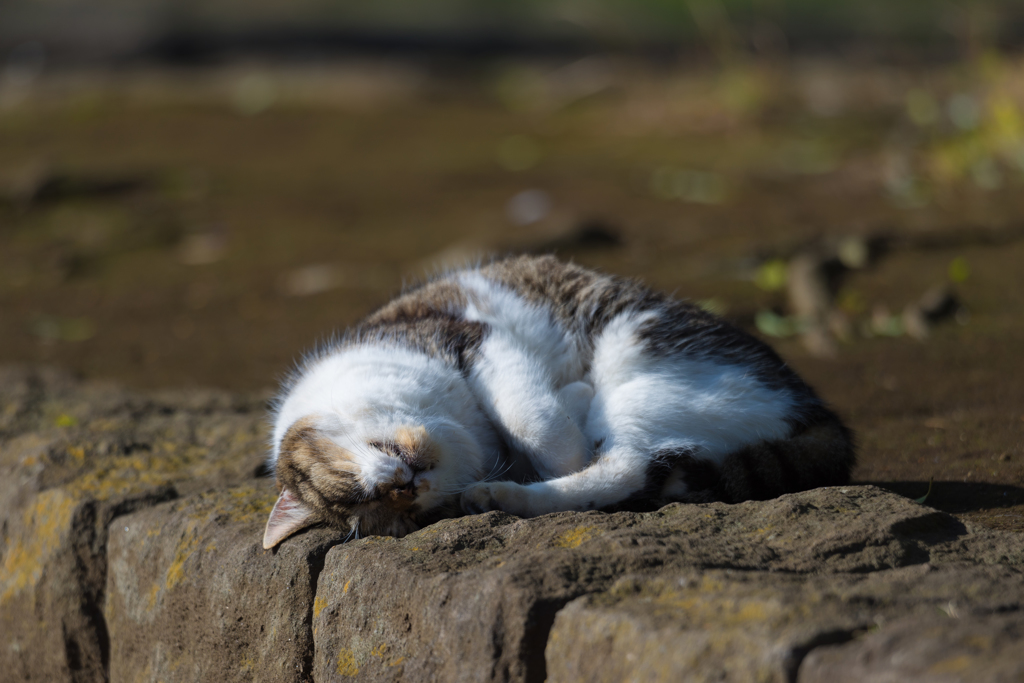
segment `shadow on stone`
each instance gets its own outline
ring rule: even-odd
[[[1024,504],[1024,488],[1006,485],[952,481],[934,481],[924,504],[947,513],[956,514],[1012,507]],[[918,499],[925,495],[929,488],[929,481],[898,481],[896,482],[858,482],[858,485],[873,485],[912,499]]]

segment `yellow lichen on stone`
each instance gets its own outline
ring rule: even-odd
[[[968,637],[965,641],[966,644],[978,650],[987,652],[993,650],[993,640],[991,636],[986,635],[976,634]]]
[[[20,537],[14,539],[4,555],[3,565],[0,569],[0,605],[37,583],[42,575],[44,568],[54,553],[58,551],[63,537],[69,528],[76,500],[59,489],[52,489],[38,495],[33,503],[24,513]]]
[[[382,664],[388,667],[392,667],[401,664],[406,658],[403,656],[395,657],[393,653],[389,653],[391,647],[386,643],[381,643],[370,650],[370,655],[380,660]]]
[[[735,620],[739,622],[754,621],[762,621],[767,619],[768,615],[764,605],[760,603],[755,603],[751,602],[746,604],[741,607],[735,616]]]
[[[319,617],[320,613],[326,608],[328,603],[326,599],[322,597],[316,597],[313,604],[313,617],[315,618]]]
[[[250,486],[238,489],[232,489],[231,494],[235,504],[229,512],[229,518],[233,521],[239,522],[252,521],[262,521],[272,510],[278,496],[273,492],[262,492]]]
[[[273,492],[263,491],[251,486],[243,486],[224,492],[213,492],[202,494],[184,510],[193,528],[206,524],[216,519],[226,519],[233,522],[258,522],[262,524],[272,508],[277,496]]]
[[[55,418],[54,422],[56,426],[66,428],[76,426],[78,423],[77,419],[67,414],[62,413]]]
[[[351,582],[351,580],[348,581],[347,580],[343,587],[343,594],[347,594],[347,591],[348,593]]]
[[[141,683],[151,681],[153,680],[153,660],[149,660],[144,668],[138,672],[134,680],[137,683]]]
[[[107,418],[91,419],[87,425],[88,429],[93,433],[106,432],[113,432],[119,427],[119,423],[117,421]]]
[[[171,564],[167,569],[165,585],[167,590],[171,590],[185,578],[184,564],[194,553],[198,547],[198,540],[194,523],[190,522],[184,534],[175,551],[175,556]]]
[[[672,589],[662,586],[655,585],[641,592],[638,597],[651,601],[656,605],[686,615],[687,620],[695,625],[713,625],[729,628],[747,629],[753,623],[759,623],[774,627],[793,620],[807,618],[804,606],[791,605],[786,607],[772,595],[736,595],[720,582],[710,577],[703,577],[700,585],[694,584],[682,589]],[[626,591],[622,597],[630,597]]]
[[[594,527],[589,526],[587,527],[577,527],[561,534],[552,542],[556,547],[565,548],[576,548],[591,537]]]
[[[79,464],[84,463],[85,457],[85,452],[84,448],[80,447],[69,447],[68,450],[69,455]]]
[[[702,579],[701,592],[721,592],[725,587],[722,581],[708,576],[703,576]]]
[[[197,451],[185,455],[170,457],[157,457],[147,454],[133,455],[114,459],[71,482],[65,487],[69,492],[93,498],[99,501],[107,500],[124,494],[166,484],[180,479],[193,464],[205,456],[205,451]]]
[[[160,588],[159,584],[154,583],[151,588],[148,594],[148,609],[151,610],[155,607],[159,593]]]
[[[937,674],[944,673],[958,673],[966,671],[972,668],[975,664],[973,659],[967,655],[962,655],[945,659],[935,664],[929,668],[929,672]]]
[[[355,656],[352,650],[348,649],[342,649],[339,653],[338,658],[338,662],[336,670],[339,675],[349,677],[354,677],[358,675],[359,669],[356,664]]]

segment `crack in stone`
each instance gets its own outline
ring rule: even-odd
[[[524,636],[520,655],[525,665],[525,683],[543,683],[547,678],[546,646],[557,615],[568,603],[580,596],[575,596],[569,599],[553,601],[539,601],[531,608],[528,619],[526,632]]]
[[[799,669],[812,650],[823,646],[840,645],[851,641],[868,629],[867,624],[851,629],[840,629],[823,632],[813,637],[802,645],[792,648],[783,662],[787,683],[798,683]]]
[[[300,673],[306,681],[315,682],[313,670],[316,652],[316,639],[313,630],[314,611],[319,585],[319,578],[325,566],[326,556],[332,546],[320,553],[318,548],[312,552],[310,567],[310,592],[311,596],[307,622],[309,633],[309,647],[307,652],[303,657]]]
[[[331,549],[344,543],[344,537],[340,535],[333,539],[325,541],[309,550],[309,566],[310,604],[306,622],[308,628],[309,640],[310,645],[300,664],[302,680],[315,683],[314,669],[316,653],[316,640],[313,630],[314,612],[319,589],[319,579],[326,565],[326,557]]]
[[[110,657],[111,645],[108,626],[103,609],[106,597],[106,586],[109,563],[109,528],[120,518],[177,498],[178,494],[174,487],[166,486],[138,497],[124,500],[108,508],[93,500],[83,505],[72,524],[72,536],[77,539],[72,546],[77,562],[79,587],[82,594],[82,615],[91,628],[91,635],[97,640],[89,645],[98,650],[100,670],[103,681],[110,681]],[[76,640],[65,636],[65,645],[70,666],[73,656],[78,660],[80,673],[82,668],[83,648]],[[81,678],[73,674],[73,681]]]

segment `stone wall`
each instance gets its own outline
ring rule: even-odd
[[[599,681],[1006,681],[1024,678],[1024,537],[972,527],[951,516],[869,485],[824,489],[739,505],[672,505],[652,513],[561,513],[525,521],[498,512],[441,522],[402,539],[370,537],[346,544],[330,529],[312,529],[267,552],[261,548],[262,528],[276,495],[273,481],[261,475],[266,436],[263,399],[195,391],[139,395],[101,384],[80,384],[54,371],[4,368],[0,380],[0,679],[55,681]]]

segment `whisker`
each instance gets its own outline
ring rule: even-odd
[[[496,477],[500,477],[512,467],[512,461],[510,460],[503,470],[500,469],[503,464],[501,460],[496,461],[491,470],[486,477],[484,477],[482,481],[489,481]]]
[[[432,492],[439,496],[443,497],[462,493],[467,487],[450,487],[452,488],[439,489]]]
[[[480,481],[489,481],[494,474],[497,469],[501,466],[502,462],[498,460],[493,464],[491,469],[487,475],[480,479]]]
[[[511,470],[514,464],[513,462],[509,462],[505,468],[496,474],[494,474],[493,472],[481,481],[487,482],[499,479],[501,477],[509,471]]]

